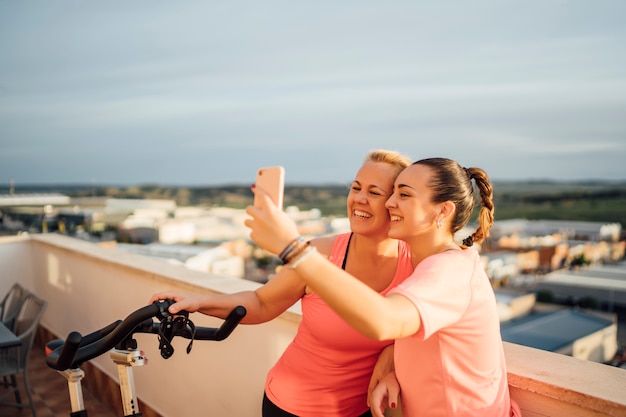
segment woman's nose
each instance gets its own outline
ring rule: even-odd
[[[360,203],[363,204],[367,202],[367,193],[363,191],[360,191],[356,196],[355,200]]]

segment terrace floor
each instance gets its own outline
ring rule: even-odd
[[[71,411],[68,387],[66,379],[47,366],[42,346],[34,345],[30,355],[28,375],[36,410],[37,417],[56,417],[69,416]],[[119,417],[113,411],[103,404],[87,389],[83,385],[82,389],[85,408],[88,412],[89,417]],[[0,403],[0,417],[23,417],[32,416],[31,409],[5,406]],[[22,377],[17,377],[21,388],[20,392],[23,401],[27,400],[26,392],[23,386]],[[14,395],[9,395],[4,401],[15,401]],[[0,378],[0,395],[5,391]]]

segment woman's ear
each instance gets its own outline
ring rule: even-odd
[[[441,204],[441,214],[443,218],[447,220],[450,216],[454,214],[455,210],[455,204],[451,201],[446,201]]]

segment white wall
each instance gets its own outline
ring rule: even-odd
[[[41,324],[64,339],[72,330],[85,334],[98,329],[118,319],[122,319],[136,309],[145,306],[153,292],[170,288],[194,290],[218,288],[226,292],[257,288],[258,284],[240,279],[212,276],[137,255],[120,252],[58,235],[38,235],[32,243],[32,272],[28,271],[28,260],[24,256],[23,242],[2,246],[2,251],[10,251],[1,257],[0,267],[17,274],[29,276],[28,286],[50,302]],[[295,334],[298,314],[289,313],[284,317],[262,325],[238,327],[228,339],[220,342],[195,341],[190,356],[185,353],[186,339],[174,339],[175,354],[167,361],[160,356],[156,335],[138,334],[137,341],[149,360],[146,366],[133,368],[138,398],[165,416],[181,416],[181,407],[185,407],[185,417],[213,415],[248,416],[259,416],[265,375]],[[106,354],[93,360],[94,364],[117,381],[117,368]],[[218,327],[222,321],[195,313],[190,317],[197,326]],[[20,252],[19,256],[11,257],[12,245]],[[7,287],[11,284],[3,278],[2,285]],[[14,264],[10,259],[20,260]]]
[[[34,287],[33,266],[31,250],[32,245],[28,236],[20,237],[2,237],[2,256],[0,256],[0,300],[13,284],[17,282],[28,288]]]

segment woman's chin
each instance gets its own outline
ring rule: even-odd
[[[390,228],[389,232],[388,230],[388,237],[395,239],[403,239],[401,238],[405,235],[398,230],[393,230],[393,228]]]

